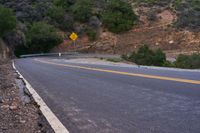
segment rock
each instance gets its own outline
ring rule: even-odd
[[[3,103],[3,99],[0,95],[0,103]]]
[[[16,110],[17,108],[17,106],[13,105],[9,107],[11,111],[12,110]]]
[[[97,16],[92,16],[89,20],[89,26],[93,27],[94,28],[100,27],[101,26],[101,22]]]
[[[175,42],[172,40],[168,42],[170,43],[168,44],[173,44]]]
[[[1,109],[6,109],[4,110],[9,109],[9,105],[3,105],[2,104]]]
[[[78,24],[78,23],[74,25],[75,32],[79,34],[79,36],[84,34],[85,29],[86,31],[87,25],[83,24]]]
[[[20,119],[20,123],[24,124],[25,122],[26,124],[26,121],[22,119]]]
[[[11,110],[17,110],[18,107],[16,103],[12,104],[9,108]]]
[[[29,91],[26,87],[23,87],[24,94],[31,97],[31,93]]]

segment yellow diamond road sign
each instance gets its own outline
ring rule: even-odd
[[[74,41],[78,38],[78,35],[77,34],[73,32],[70,36],[70,39]]]

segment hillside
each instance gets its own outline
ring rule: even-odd
[[[13,10],[17,19],[17,26],[14,31],[8,33],[2,37],[11,49],[16,49],[18,54],[28,53],[46,52],[50,51],[37,46],[40,44],[36,40],[42,41],[41,36],[45,34],[45,30],[52,29],[52,31],[56,31],[64,40],[63,44],[59,37],[45,41],[46,45],[42,45],[53,51],[71,51],[75,49],[71,41],[68,37],[72,31],[78,33],[79,37],[75,47],[77,51],[88,52],[107,53],[122,54],[131,52],[137,50],[139,46],[146,44],[153,48],[161,48],[172,56],[179,53],[190,53],[199,50],[200,40],[200,4],[199,0],[123,0],[125,1],[113,0],[109,1],[103,0],[20,0],[16,1],[10,0],[1,0],[0,4]],[[40,39],[36,36],[32,39],[32,35],[41,33]],[[52,32],[44,36],[53,36],[56,35]],[[36,31],[36,30],[44,28],[44,32]],[[49,47],[49,42],[55,42],[55,44],[51,43]],[[41,24],[40,22],[44,23],[46,24]],[[47,24],[49,26],[43,26]],[[26,33],[31,31],[31,33]]]

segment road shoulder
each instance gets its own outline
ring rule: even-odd
[[[48,123],[44,117],[41,113],[38,106],[33,100],[31,96],[26,92],[24,84],[12,67],[12,62],[9,60],[3,60],[5,61],[0,61],[0,110],[0,132],[4,132],[15,133],[17,132],[22,133],[39,133],[44,132],[49,133],[53,133],[53,131]]]

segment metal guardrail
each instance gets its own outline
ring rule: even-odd
[[[88,53],[72,52],[64,52],[60,53],[47,53],[35,54],[21,55],[20,58],[36,57],[46,57],[50,56],[54,57],[69,58],[120,58],[120,55],[116,55],[104,54]]]
[[[48,56],[55,56],[68,55],[76,55],[80,53],[76,52],[63,52],[61,53],[47,53],[33,54],[21,55],[20,58],[24,58],[33,57]]]

